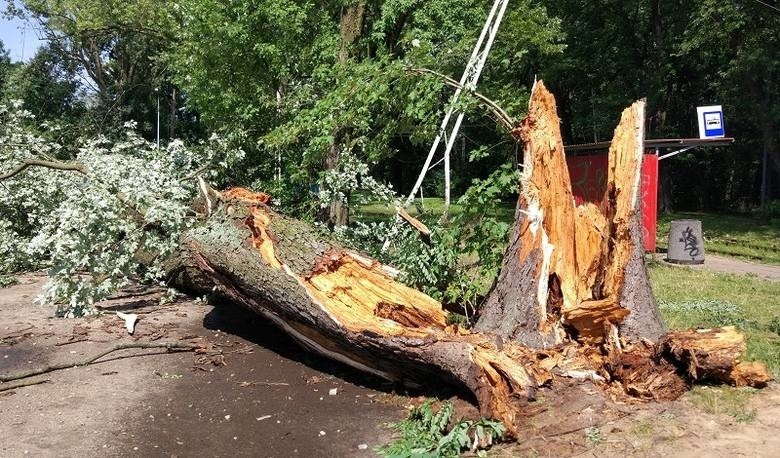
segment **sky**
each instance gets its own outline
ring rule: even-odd
[[[0,41],[3,42],[5,49],[9,51],[9,55],[12,61],[27,61],[31,59],[37,49],[45,43],[37,37],[41,34],[36,30],[37,24],[34,22],[21,20],[17,18],[9,19],[0,14]],[[8,0],[0,0],[0,12],[5,12],[8,4]]]

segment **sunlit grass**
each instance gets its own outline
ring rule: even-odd
[[[444,212],[444,198],[432,197],[431,198],[415,199],[411,205],[407,208],[409,214],[419,218],[426,223],[438,220]],[[387,220],[395,215],[395,208],[381,204],[369,204],[361,207],[355,211],[354,219],[364,222]],[[496,210],[495,215],[501,220],[511,223],[514,218],[515,202],[505,202]],[[455,216],[461,214],[464,210],[461,206],[456,203],[452,203],[448,212],[449,216]]]
[[[774,219],[770,221],[748,216],[699,213],[675,213],[658,216],[657,243],[660,248],[667,248],[670,221],[680,219],[696,219],[702,221],[702,229],[705,241],[705,251],[732,256],[764,263],[780,264],[780,220]]]
[[[780,283],[749,276],[717,273],[682,267],[673,267],[655,264],[649,268],[654,292],[659,301],[665,322],[670,329],[682,329],[734,325],[744,332],[747,338],[747,360],[759,360],[766,363],[771,373],[776,377],[780,377],[780,306]],[[697,307],[689,306],[698,301]]]
[[[695,406],[706,412],[713,414],[723,414],[731,416],[739,422],[749,422],[755,419],[756,415],[756,411],[749,406],[750,400],[757,390],[750,388],[716,387],[709,386],[695,386],[685,397]]]

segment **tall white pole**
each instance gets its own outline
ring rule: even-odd
[[[466,89],[473,91],[476,87],[477,82],[480,77],[491,48],[497,34],[499,27],[508,4],[508,0],[497,0],[494,4],[494,8],[500,3],[500,9],[496,18],[490,28],[490,16],[486,22],[485,27],[490,29],[488,40],[483,51],[477,55],[480,55],[473,72],[465,85]],[[452,129],[446,145],[444,156],[445,178],[445,198],[444,209],[446,213],[450,205],[450,157],[452,149],[465,113],[460,112]]]
[[[159,88],[158,88],[154,90],[157,92],[157,102],[156,125],[156,145],[159,150],[160,146],[160,107]]]
[[[450,107],[443,119],[420,174],[412,190],[404,203],[404,207],[409,205],[416,195],[429,168],[436,151],[441,141],[442,136],[449,124],[450,119],[454,111],[454,107]],[[464,86],[478,57],[481,48],[485,38],[488,33],[491,24],[501,2],[506,0],[496,0],[493,5],[469,59],[459,82],[460,86]],[[451,104],[455,104],[460,96],[462,89],[458,87],[452,97]]]

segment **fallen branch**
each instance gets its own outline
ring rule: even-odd
[[[395,208],[399,216],[403,219],[421,234],[424,238],[429,239],[431,234],[430,229],[423,223],[417,219],[413,217],[400,206]]]
[[[50,379],[42,379],[40,380],[27,380],[14,383],[5,384],[0,386],[0,392],[8,391],[11,390],[23,387],[28,386],[36,385],[50,382]]]
[[[142,349],[157,348],[165,348],[169,351],[177,350],[182,351],[190,351],[200,347],[200,345],[191,344],[187,344],[179,342],[130,342],[126,343],[119,343],[93,356],[83,360],[73,362],[53,364],[39,369],[34,369],[16,374],[0,376],[0,382],[4,383],[11,381],[18,380],[73,367],[79,367],[89,365],[94,363],[99,359],[109,354],[120,350],[138,348]]]
[[[64,171],[74,171],[86,176],[87,172],[86,167],[80,163],[70,163],[55,161],[47,161],[35,159],[28,159],[10,171],[0,175],[0,181],[8,179],[20,173],[30,167],[41,167]]]

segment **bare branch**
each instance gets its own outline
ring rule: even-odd
[[[427,68],[411,68],[409,71],[420,74],[429,74],[437,77],[443,80],[448,85],[468,92],[484,104],[497,118],[500,123],[510,132],[515,128],[515,121],[494,101],[476,91],[470,90],[462,85],[457,81],[443,74]]]
[[[70,163],[55,161],[49,161],[34,159],[28,159],[10,171],[2,174],[0,174],[0,181],[6,180],[20,173],[29,167],[36,166],[65,171],[74,171],[86,176],[87,172],[86,166],[80,163]]]

